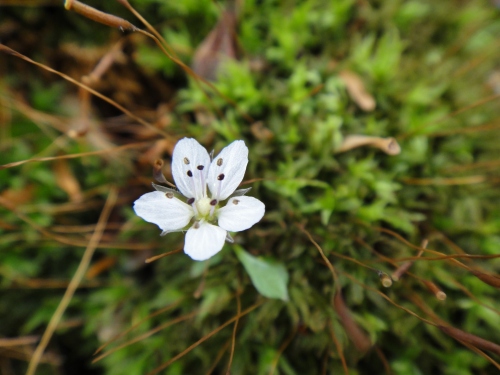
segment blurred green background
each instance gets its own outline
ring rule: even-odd
[[[163,374],[442,374],[457,375],[498,374],[499,353],[465,346],[432,324],[448,325],[499,344],[498,280],[483,277],[500,273],[500,173],[500,11],[498,1],[242,0],[238,2],[137,0],[130,3],[155,27],[178,58],[214,83],[216,91],[166,56],[150,37],[103,25],[65,9],[61,1],[0,1],[0,43],[37,62],[86,83],[151,125],[145,126],[110,103],[89,94],[68,81],[11,53],[0,53],[0,374],[23,374],[86,249],[110,192],[118,192],[96,252],[41,358],[36,374],[147,374],[157,369]],[[195,137],[202,145],[217,152],[235,139],[244,139],[251,152],[245,180],[253,180],[250,194],[266,203],[266,214],[260,223],[235,237],[235,241],[206,263],[195,262],[181,252],[146,264],[145,259],[183,247],[182,232],[160,237],[159,229],[134,215],[132,203],[151,189],[153,163],[159,158],[165,161],[163,172],[171,182],[170,157],[177,138]],[[235,254],[236,248],[287,268],[289,301],[262,298]],[[415,257],[424,238],[429,248],[401,279],[385,289],[377,271],[390,276],[407,258]],[[123,18],[144,30],[145,26],[117,1],[88,1],[88,5]],[[255,303],[258,307],[176,359],[186,349]],[[94,350],[123,332],[104,352],[138,338],[92,365]],[[111,62],[95,81],[89,76],[102,58]],[[353,135],[372,137],[364,147],[349,146]],[[331,272],[309,234],[335,268],[338,278],[334,283]],[[333,304],[336,288],[341,288],[346,307]],[[439,259],[437,252],[455,256],[465,253],[479,257]],[[352,337],[357,328],[364,348]],[[447,294],[444,301],[435,296],[437,289]]]

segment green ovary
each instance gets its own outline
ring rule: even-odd
[[[210,216],[211,209],[215,207],[210,204],[211,200],[210,198],[202,198],[198,200],[197,200],[195,204],[198,211],[197,219],[199,220],[204,219],[208,221],[214,218],[211,216],[215,216],[215,209],[214,211],[214,215]]]

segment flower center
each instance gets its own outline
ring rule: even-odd
[[[210,212],[213,206],[210,203],[211,199],[206,197],[205,198],[201,198],[196,201],[196,207],[198,211],[198,219],[204,218],[208,219],[209,217]]]

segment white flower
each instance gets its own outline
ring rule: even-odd
[[[172,232],[183,230],[191,223],[185,238],[184,252],[195,260],[206,260],[222,250],[225,239],[232,243],[232,238],[227,232],[239,232],[250,228],[263,217],[265,210],[264,204],[256,198],[244,196],[249,189],[235,190],[243,179],[248,161],[248,149],[243,141],[235,141],[225,148],[212,161],[207,151],[195,139],[185,138],[177,143],[173,151],[172,164],[172,172],[178,191],[153,184],[157,191],[144,194],[134,204],[135,213],[145,220],[157,225],[163,230],[162,235]],[[226,204],[222,207],[221,203],[226,200]]]

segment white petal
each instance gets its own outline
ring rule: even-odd
[[[230,196],[236,189],[243,179],[248,161],[248,149],[243,140],[239,140],[232,143],[221,151],[219,155],[214,158],[211,164],[208,177],[208,185],[213,197],[219,200],[224,200]],[[223,180],[219,180],[220,176],[222,176]]]
[[[194,226],[187,231],[185,239],[184,252],[194,260],[202,261],[208,259],[220,251],[223,247],[226,236],[226,230],[214,225],[204,222],[200,223],[198,229]]]
[[[189,198],[200,198],[203,194],[206,188],[206,182],[210,164],[210,157],[208,153],[195,139],[189,138],[182,138],[176,145],[173,152],[172,161],[172,172],[175,183],[180,192],[185,196]],[[190,170],[193,177],[187,176]],[[198,170],[201,166],[202,170]]]
[[[261,201],[252,197],[240,196],[238,197],[233,197],[228,200],[227,205],[219,210],[218,213],[219,218],[218,223],[220,227],[228,231],[236,232],[248,229],[261,220],[265,211],[265,206]]]
[[[194,214],[192,207],[174,197],[168,198],[165,193],[157,191],[142,195],[134,204],[134,209],[137,215],[144,219],[145,221],[153,223],[159,226],[164,231],[174,231],[184,228],[190,221]]]

